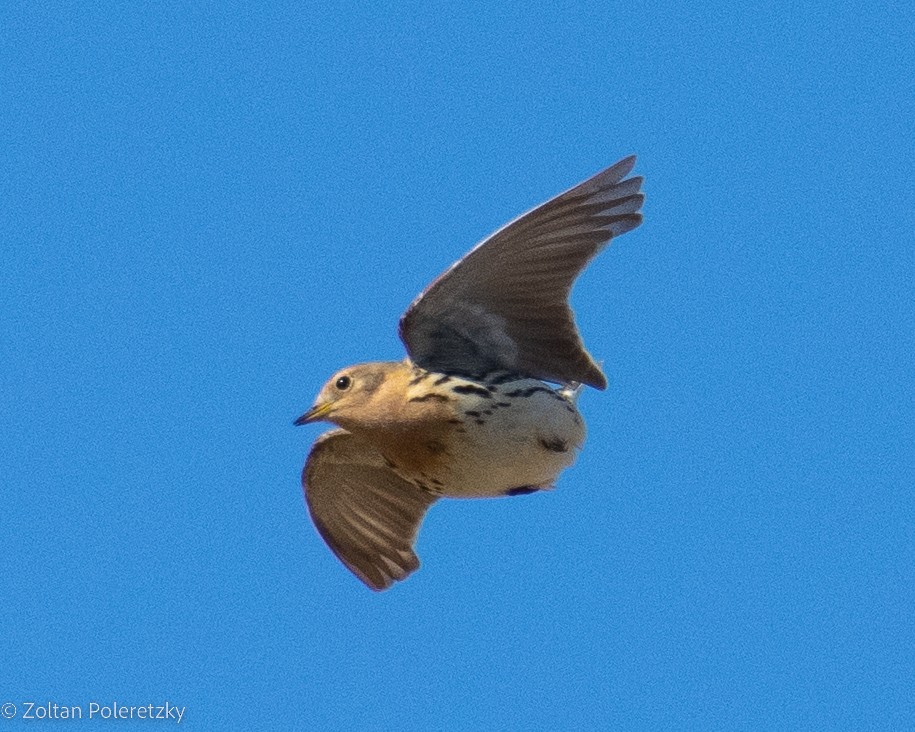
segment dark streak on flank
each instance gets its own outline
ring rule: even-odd
[[[481,416],[481,412],[472,410],[468,410],[465,414],[472,417],[478,418]]]
[[[527,495],[539,491],[540,489],[536,487],[532,486],[522,486],[507,490],[505,493],[506,496],[512,496]]]
[[[433,400],[444,402],[451,401],[448,397],[444,395],[436,393],[429,393],[421,396],[413,397],[408,400],[408,402],[423,402]]]
[[[548,439],[540,437],[538,441],[541,446],[545,449],[552,452],[564,453],[568,451],[568,446],[567,442],[559,438],[553,437],[555,438]]]
[[[414,386],[430,376],[432,374],[428,371],[424,371],[415,376],[408,382],[408,386]]]
[[[452,387],[452,392],[459,394],[474,394],[482,397],[491,398],[491,395],[488,389],[471,384],[464,384]]]
[[[439,386],[448,382],[453,378],[448,375],[444,375],[440,377],[434,382],[433,381],[433,386]]]
[[[508,398],[517,397],[527,398],[535,393],[540,392],[544,392],[552,396],[556,396],[556,393],[551,389],[547,387],[536,386],[523,389],[518,389],[508,393],[504,396],[510,397]]]

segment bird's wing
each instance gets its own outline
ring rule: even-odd
[[[574,279],[611,238],[636,228],[642,222],[642,177],[624,178],[634,167],[635,157],[631,156],[521,216],[490,235],[435,280],[409,307],[400,321],[400,335],[413,361],[426,369],[479,377],[488,372],[502,370],[562,384],[583,383],[604,389],[606,377],[582,345],[567,299]]]
[[[320,436],[311,450],[302,473],[302,482],[310,514],[321,536],[336,555],[354,574],[373,590],[384,590],[396,581],[403,580],[420,566],[412,547],[425,512],[436,498],[399,477],[385,465],[383,458],[370,444],[343,430],[332,430]]]

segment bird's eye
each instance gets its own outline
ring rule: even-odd
[[[349,389],[352,383],[352,379],[348,376],[341,376],[335,381],[335,386],[338,390],[343,391]]]

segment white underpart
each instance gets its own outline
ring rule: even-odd
[[[510,490],[520,488],[551,488],[560,473],[572,464],[584,440],[585,427],[573,401],[577,393],[565,389],[554,390],[539,380],[525,379],[498,385],[490,398],[469,394],[461,394],[461,412],[480,412],[480,417],[465,416],[466,430],[455,434],[448,459],[438,473],[427,477],[441,481],[445,485],[435,488],[443,495],[453,497],[487,497],[504,495]],[[480,384],[453,377],[448,383],[435,388],[437,392],[454,397],[453,387],[465,384]],[[539,389],[527,397],[507,395],[533,388]],[[543,443],[566,446],[564,452],[546,447]],[[511,407],[500,407],[499,403],[509,403]]]

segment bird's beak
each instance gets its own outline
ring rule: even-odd
[[[332,405],[327,402],[315,405],[305,413],[299,417],[294,422],[294,426],[300,426],[309,423],[321,420],[331,409]]]

